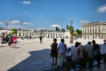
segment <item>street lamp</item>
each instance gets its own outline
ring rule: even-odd
[[[73,21],[74,20],[70,19],[71,26],[70,27],[70,32],[71,38],[70,39],[70,43],[73,43],[73,28],[72,23],[73,25]]]
[[[8,20],[5,21],[6,29],[8,28]]]

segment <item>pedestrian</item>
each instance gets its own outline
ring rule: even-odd
[[[42,36],[40,36],[40,43],[42,43]]]
[[[82,44],[81,46],[81,42],[80,45],[78,47],[80,59],[80,68],[86,67],[86,57],[85,48]]]
[[[6,37],[6,43],[8,43],[9,39],[8,34]]]
[[[72,51],[70,47],[69,49],[68,47],[67,52],[65,56],[65,60],[63,64],[65,71],[70,71],[70,69],[73,65],[72,58]]]
[[[9,42],[8,44],[11,48],[12,47],[13,41],[13,37],[11,33],[9,37]]]
[[[80,44],[81,43],[77,42],[76,41],[75,46],[70,47],[72,50],[72,59],[76,64],[79,60],[79,52],[78,47]]]
[[[61,39],[61,42],[59,43],[58,50],[58,67],[59,67],[63,66],[64,58],[66,53],[67,47],[65,43],[63,42],[65,42],[64,39]]]
[[[72,55],[72,61],[73,63],[72,64],[74,65],[72,65],[74,69],[76,69],[76,65],[79,64],[80,59],[78,47],[80,44],[81,43],[77,42],[76,41],[75,46],[71,46],[70,48],[71,48],[72,53],[71,57]]]
[[[57,60],[58,56],[57,45],[58,47],[57,39],[53,39],[53,43],[51,45],[51,53],[52,61],[52,65],[57,65]]]
[[[66,56],[72,56],[72,49],[70,48],[68,48],[66,54]]]
[[[96,41],[94,39],[92,42],[93,46],[92,44],[93,51],[93,55],[95,61],[96,59],[98,64],[97,65],[99,68],[101,56],[100,47],[97,43],[96,45]]]
[[[2,48],[2,43],[3,41],[1,35],[0,37],[0,45]]]
[[[91,68],[93,67],[93,49],[91,43],[92,42],[88,42],[86,46],[85,44],[85,48],[86,58],[86,62],[88,63],[88,67]]]
[[[5,34],[3,34],[2,37],[2,44],[5,44]]]
[[[16,48],[17,40],[17,38],[15,34],[12,39],[13,39],[13,47]]]

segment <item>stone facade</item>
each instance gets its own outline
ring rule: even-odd
[[[32,30],[18,30],[17,35],[19,37],[28,37],[37,38],[41,36],[47,38],[67,38],[65,37],[69,38],[70,36],[70,32],[69,31],[63,32],[59,32],[47,30],[42,30],[38,31]]]
[[[34,35],[38,34],[36,33],[32,30],[18,30],[17,32],[17,36],[20,37],[31,37],[29,36],[33,37],[37,37]]]
[[[83,24],[82,27],[82,37],[85,38],[105,38],[106,36],[106,22],[92,22],[94,23]]]

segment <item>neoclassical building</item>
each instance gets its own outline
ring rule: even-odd
[[[38,37],[39,33],[34,30],[18,30],[17,32],[17,36],[20,37],[31,37],[35,38]]]
[[[37,38],[41,36],[47,38],[67,38],[65,37],[69,38],[70,36],[70,32],[69,31],[63,32],[59,32],[47,30],[38,30],[40,31],[34,30],[18,30],[17,32],[17,36],[20,37],[28,37]]]
[[[45,32],[45,37],[48,38],[69,38],[70,36],[70,32],[69,31],[63,32],[50,31],[46,31],[48,32]]]
[[[106,36],[106,22],[91,22],[93,23],[83,24],[82,27],[82,37],[85,38],[105,38]]]

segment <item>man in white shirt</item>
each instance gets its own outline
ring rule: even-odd
[[[79,42],[77,42],[76,41],[75,46],[73,46],[69,47],[73,50],[71,50],[72,52],[72,56],[71,54],[72,58],[72,61],[76,63],[79,61],[79,57],[78,50]]]

